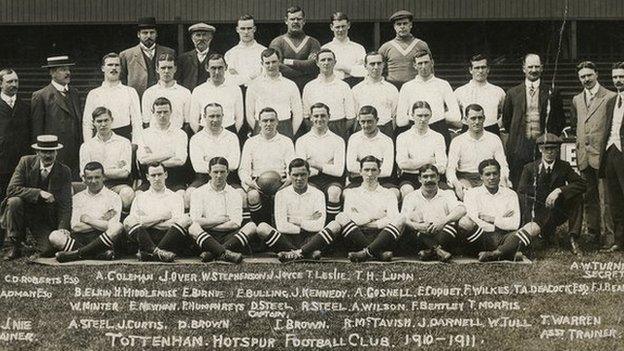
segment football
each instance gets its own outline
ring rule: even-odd
[[[256,181],[257,184],[260,188],[263,194],[268,195],[274,195],[282,185],[282,181],[281,177],[279,173],[275,171],[266,171],[259,176]]]

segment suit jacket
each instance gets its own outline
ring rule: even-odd
[[[606,117],[605,121],[606,127],[602,142],[603,147],[602,152],[606,152],[606,146],[612,130],[613,124],[613,115],[615,107],[617,100],[617,94],[609,99],[606,103]],[[605,158],[601,156],[600,160],[599,171],[599,175],[604,176]],[[624,147],[624,123],[622,123],[620,130],[620,142],[622,147]]]
[[[511,88],[507,91],[504,104],[502,118],[503,126],[509,134],[506,149],[511,157],[512,151],[531,155],[533,152],[533,144],[529,142],[525,136],[525,120],[527,107],[526,92],[526,86],[524,82]],[[559,91],[550,87],[542,82],[539,87],[539,99],[540,121],[541,131],[545,130],[548,106],[550,105],[550,111],[548,119],[548,132],[559,135],[565,126],[565,117],[563,109],[562,100]]]
[[[140,97],[148,87],[147,85],[148,77],[147,66],[139,44],[123,51],[119,54],[121,63],[120,78],[123,83],[131,87],[135,88]],[[155,50],[155,58],[164,53],[167,53],[175,56],[175,50],[168,47],[162,46],[157,44]]]
[[[178,57],[177,64],[176,79],[177,83],[185,87],[191,91],[198,85],[197,76],[200,69],[205,71],[205,63],[209,56],[215,52],[210,49],[202,63],[198,63],[196,51],[197,50],[193,49],[182,54]]]
[[[529,163],[524,166],[518,187],[518,193],[543,203],[546,197],[556,188],[560,188],[562,191],[561,195],[567,200],[583,194],[586,189],[586,182],[581,176],[576,173],[569,163],[563,160],[557,159],[553,166],[550,183],[546,184],[540,182],[540,171],[541,159]]]
[[[12,109],[4,100],[0,99],[0,174],[12,174],[21,157],[32,153],[30,148],[31,134],[31,121],[30,106],[26,103],[20,100],[18,96]]]
[[[67,96],[63,96],[51,83],[44,88],[33,93],[31,101],[32,135],[34,141],[38,135],[45,134],[53,134],[58,136],[60,143],[64,145],[63,149],[59,150],[57,160],[68,166],[77,174],[79,163],[79,149],[82,143],[82,108],[78,92],[74,89],[70,88]]]
[[[49,183],[47,189],[38,188],[40,176],[40,158],[36,155],[28,155],[21,158],[7,188],[7,197],[0,205],[0,212],[2,219],[4,219],[6,203],[10,197],[20,197],[26,204],[33,205],[38,205],[43,204],[39,191],[44,190],[54,195],[55,202],[48,207],[40,206],[41,209],[47,208],[50,212],[42,215],[50,216],[50,223],[56,223],[56,229],[70,229],[70,223],[72,208],[71,172],[68,167],[57,160],[53,166],[49,176]]]
[[[587,106],[584,91],[574,96],[572,100],[570,121],[573,128],[576,129],[576,149],[577,163],[580,170],[590,167],[594,169],[598,169],[605,150],[606,142],[604,135],[607,130],[607,101],[617,94],[600,86],[591,105]]]

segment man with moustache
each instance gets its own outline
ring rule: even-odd
[[[21,157],[30,153],[29,144],[31,137],[31,126],[30,107],[20,99],[18,95],[19,79],[16,71],[10,68],[5,68],[0,70],[0,203],[4,200],[6,192],[11,176],[15,169]],[[2,246],[4,235],[0,233],[0,246]]]
[[[206,66],[210,76],[206,82],[196,87],[192,92],[191,101],[190,117],[189,118],[190,126],[195,133],[199,130],[201,124],[201,118],[207,102],[215,102],[221,105],[223,109],[223,127],[236,134],[241,128],[244,122],[244,106],[242,93],[238,84],[225,77],[228,66],[222,55],[218,54],[211,54],[206,61]]]
[[[122,82],[135,89],[140,97],[141,97],[146,89],[155,84],[158,80],[156,69],[156,60],[161,54],[165,53],[175,56],[175,51],[170,48],[156,44],[157,35],[156,22],[155,17],[145,17],[138,20],[137,36],[139,40],[139,44],[123,51],[119,54],[121,62],[120,78]]]
[[[510,168],[510,180],[512,184],[517,185],[523,166],[535,159],[535,140],[546,131],[559,136],[565,125],[565,117],[560,93],[556,88],[549,86],[541,81],[541,76],[543,68],[539,55],[530,53],[523,58],[523,70],[525,77],[524,82],[509,89],[506,94],[502,117],[502,124],[509,137],[506,144],[506,150],[513,150],[508,159]]]
[[[415,78],[417,74],[417,70],[413,63],[414,63],[415,54],[419,51],[425,51],[431,53],[426,42],[413,36],[411,32],[413,25],[414,16],[411,12],[404,10],[400,10],[391,15],[389,20],[392,24],[396,34],[395,38],[381,45],[378,51],[383,56],[387,66],[387,73],[386,80],[400,89],[403,84]]]
[[[71,170],[57,159],[58,152],[63,146],[55,135],[40,135],[32,148],[36,151],[36,155],[22,156],[12,176],[7,189],[6,198],[0,205],[0,224],[6,229],[7,237],[13,244],[5,260],[13,260],[22,256],[23,244],[26,239],[27,229],[32,234],[36,242],[37,253],[46,256],[52,256],[54,252],[48,238],[52,230],[69,230],[72,208]]]
[[[348,84],[343,81],[336,76],[334,69],[336,62],[335,54],[330,49],[321,49],[316,56],[316,62],[320,70],[320,73],[317,78],[307,83],[303,90],[302,100],[304,116],[309,122],[310,106],[315,103],[320,102],[328,106],[332,112],[329,124],[329,129],[347,141],[349,137],[355,121],[355,116],[353,96]]]
[[[570,122],[572,126],[576,131],[576,156],[577,166],[587,183],[587,189],[585,195],[585,217],[587,221],[588,239],[608,245],[613,239],[613,225],[611,215],[611,208],[605,179],[599,179],[599,165],[606,149],[605,136],[608,127],[605,123],[607,119],[607,101],[617,95],[598,84],[598,74],[595,64],[589,61],[583,61],[577,65],[577,73],[584,90],[572,98]]]
[[[203,83],[208,79],[209,75],[207,71],[207,58],[214,53],[210,49],[210,44],[216,31],[215,27],[204,23],[198,23],[191,25],[188,29],[195,49],[183,53],[178,57],[176,79],[180,84],[188,89],[192,92],[197,86]]]
[[[315,55],[320,49],[320,44],[318,40],[305,34],[303,28],[305,24],[305,14],[302,8],[298,6],[291,6],[286,10],[286,14],[284,19],[287,27],[287,33],[273,39],[269,46],[279,52],[282,59],[280,66],[280,70],[284,77],[295,82],[300,92],[303,90],[304,86],[318,74],[318,70],[315,61]]]
[[[121,61],[119,56],[115,53],[110,53],[105,55],[102,59],[101,69],[104,74],[104,80],[101,86],[91,90],[88,94],[86,100],[82,123],[84,141],[89,141],[94,136],[96,129],[93,123],[92,115],[95,109],[99,107],[104,107],[111,111],[114,118],[112,127],[114,132],[118,135],[132,141],[134,144],[140,136],[142,130],[141,111],[139,96],[134,88],[124,85],[120,80],[120,73]]]
[[[461,112],[470,104],[478,104],[484,108],[485,119],[484,126],[485,130],[500,136],[500,132],[499,123],[504,103],[505,93],[503,89],[488,82],[488,76],[490,71],[488,58],[480,53],[471,57],[469,71],[472,77],[468,83],[456,89],[455,94],[459,102]],[[467,123],[463,128],[467,130]]]
[[[184,125],[188,127],[191,102],[191,91],[178,83],[174,78],[177,68],[174,55],[166,54],[161,54],[157,59],[157,71],[159,76],[159,80],[157,84],[147,89],[144,94],[142,99],[143,125],[151,125],[152,113],[152,107],[155,100],[161,97],[167,98],[172,104],[171,124],[174,129],[182,129]]]
[[[418,171],[419,181],[422,185],[419,189],[411,193],[404,198],[401,213],[405,218],[408,232],[415,234],[418,245],[424,249],[418,252],[418,257],[422,260],[431,260],[436,259],[444,262],[449,260],[453,254],[449,252],[458,239],[457,230],[458,221],[466,214],[465,206],[457,200],[453,191],[439,189],[438,185],[440,172],[435,165],[429,163],[420,167]],[[403,238],[408,237],[404,234]]]
[[[79,178],[79,148],[83,141],[82,124],[81,120],[82,110],[79,94],[75,89],[69,87],[71,76],[70,67],[76,65],[66,56],[55,56],[47,58],[47,64],[41,67],[48,69],[52,80],[50,84],[32,94],[31,101],[32,135],[36,136],[46,134],[53,134],[64,147],[57,150],[57,157],[60,162],[70,168],[75,179]]]
[[[355,103],[355,111],[359,111],[360,108],[365,105],[370,105],[376,108],[379,118],[378,128],[385,134],[394,139],[395,137],[394,133],[397,107],[399,95],[398,89],[392,84],[386,81],[382,74],[384,70],[385,63],[382,55],[374,51],[367,53],[364,57],[364,61],[365,67],[368,72],[364,80],[352,88],[352,91]]]
[[[351,23],[347,15],[342,12],[334,12],[330,19],[330,28],[333,33],[334,37],[332,41],[323,45],[321,48],[330,50],[335,54],[336,58],[335,73],[338,78],[345,81],[351,87],[358,83],[366,73],[363,60],[366,52],[363,46],[350,40],[348,35]]]
[[[236,30],[239,36],[239,43],[225,53],[224,58],[228,65],[227,71],[233,81],[240,86],[248,87],[253,80],[261,75],[262,71],[262,63],[258,59],[266,47],[255,40],[256,26],[253,16],[246,14],[238,18]]]

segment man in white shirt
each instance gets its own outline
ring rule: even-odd
[[[98,162],[88,162],[83,169],[83,181],[87,188],[73,196],[72,203],[71,232],[64,229],[56,230],[50,233],[49,240],[53,247],[57,249],[56,258],[58,262],[67,262],[85,259],[97,259],[110,260],[114,259],[114,247],[119,236],[124,231],[120,219],[122,206],[120,196],[104,186],[104,166]]]
[[[180,129],[173,126],[171,122],[172,106],[171,101],[164,97],[160,97],[155,100],[151,107],[153,115],[152,119],[154,123],[147,129],[145,129],[142,137],[138,144],[137,154],[137,158],[142,168],[154,163],[160,163],[165,167],[168,175],[166,184],[168,188],[175,192],[183,198],[186,187],[188,175],[184,166],[187,160],[187,153],[188,141],[186,133]],[[147,186],[142,186],[142,190],[146,190]]]
[[[284,256],[279,252],[297,250],[310,240],[316,233],[322,230],[326,220],[325,203],[325,197],[321,191],[309,185],[310,166],[304,159],[296,158],[289,163],[288,172],[292,184],[278,191],[275,196],[275,228],[264,222],[258,225],[258,235],[265,243],[268,249],[278,253],[278,257]],[[320,259],[320,252],[316,252],[308,258]]]
[[[501,166],[495,159],[485,159],[479,164],[478,169],[484,185],[470,189],[466,192],[464,202],[468,214],[461,218],[459,224],[460,228],[465,231],[466,240],[471,251],[478,252],[478,259],[483,262],[503,259],[514,260],[517,252],[528,247],[532,239],[539,234],[539,226],[534,223],[529,223],[519,229],[521,217],[520,207],[517,194],[509,188],[500,186]]]
[[[223,107],[223,127],[237,134],[243,124],[244,120],[244,109],[242,92],[239,86],[235,82],[231,82],[226,76],[227,64],[222,55],[218,54],[213,54],[208,57],[207,64],[207,68],[210,76],[206,82],[198,86],[193,90],[191,100],[190,125],[194,132],[197,132],[202,124],[201,118],[205,105],[210,102],[217,102]]]
[[[364,57],[366,52],[363,46],[350,40],[348,35],[351,23],[347,15],[342,12],[334,12],[330,19],[330,28],[334,35],[334,37],[332,41],[323,45],[321,48],[331,50],[336,56],[336,64],[334,68],[337,77],[343,80],[352,87],[359,82],[366,72],[363,65]]]
[[[188,215],[184,215],[184,205],[182,197],[166,188],[167,171],[161,163],[155,163],[148,166],[146,175],[151,187],[145,191],[138,191],[131,208],[130,214],[124,221],[124,227],[130,240],[138,245],[137,258],[141,261],[157,260],[163,262],[173,262],[178,254],[192,250],[192,240],[187,231],[192,222]]]
[[[414,66],[419,73],[416,77],[402,86],[399,95],[396,123],[399,131],[404,130],[409,123],[409,114],[412,106],[415,101],[427,101],[432,109],[432,117],[430,121],[430,128],[444,136],[447,148],[451,141],[449,127],[457,128],[461,128],[461,114],[459,110],[458,102],[449,83],[445,80],[435,77],[434,72],[434,62],[430,52],[425,50],[421,50],[414,55]]]
[[[256,226],[252,221],[241,226],[243,219],[240,193],[226,182],[229,171],[229,165],[227,159],[220,157],[214,157],[209,162],[208,167],[210,174],[210,181],[196,190],[191,197],[190,216],[193,222],[189,229],[189,234],[202,250],[200,257],[204,263],[216,259],[239,264],[242,260],[240,252],[244,250],[251,251],[250,240],[256,235]]]
[[[259,119],[259,112],[266,107],[270,107],[276,111],[279,123],[278,126],[278,131],[289,138],[293,137],[303,121],[301,97],[297,86],[293,81],[283,77],[279,70],[281,58],[279,53],[276,49],[268,48],[261,53],[260,59],[264,70],[264,74],[253,81],[247,92],[246,101],[246,118],[249,125],[256,135],[260,129],[257,122]]]
[[[410,129],[402,133],[397,137],[396,152],[396,162],[401,172],[398,183],[402,198],[421,186],[419,174],[419,168],[427,164],[433,164],[442,176],[446,169],[447,159],[445,148],[444,139],[442,135],[429,129],[429,121],[431,117],[431,109],[429,105],[426,101],[418,101],[413,104],[411,113],[414,124]]]
[[[501,185],[505,187],[510,187],[509,178],[509,170],[501,140],[498,136],[490,132],[485,131],[483,125],[485,118],[483,109],[480,105],[474,104],[466,106],[466,118],[468,125],[468,131],[453,139],[449,152],[446,174],[449,186],[455,189],[458,198],[463,199],[465,190],[482,185],[482,178],[477,171],[479,163],[484,160],[493,158],[497,160],[501,166],[501,176],[502,180]]]
[[[91,119],[97,130],[97,134],[81,145],[79,154],[80,156],[80,165],[82,170],[90,162],[96,161],[100,163],[104,166],[105,185],[120,196],[122,201],[124,211],[128,210],[134,198],[134,192],[131,186],[132,184],[131,170],[132,148],[130,141],[123,137],[118,135],[112,130],[112,126],[114,119],[111,111],[105,107],[98,107],[93,111]]]
[[[277,112],[269,106],[260,111],[259,115],[260,133],[247,140],[242,151],[241,161],[238,172],[242,187],[247,191],[247,200],[253,222],[260,223],[267,220],[270,215],[269,198],[266,196],[261,196],[262,192],[255,180],[266,171],[274,171],[280,174],[283,180],[286,176],[287,166],[294,157],[294,146],[292,140],[278,132],[277,127],[278,123]],[[290,180],[286,179],[281,188],[290,185]]]
[[[377,109],[379,119],[378,128],[385,134],[395,139],[394,131],[399,92],[396,86],[386,81],[382,75],[384,70],[385,64],[383,57],[380,53],[374,51],[366,54],[364,58],[365,67],[368,73],[365,79],[353,87],[352,91],[355,103],[355,111],[359,111],[362,106],[371,105]]]
[[[121,83],[120,78],[120,58],[118,54],[114,53],[109,53],[102,58],[102,64],[101,69],[104,74],[104,80],[101,86],[94,89],[89,92],[86,99],[82,122],[83,126],[83,137],[85,141],[91,140],[95,132],[95,128],[92,122],[92,113],[98,107],[106,107],[114,114],[115,120],[112,126],[115,133],[135,143],[142,130],[141,111],[139,96],[135,89]]]
[[[327,198],[327,217],[331,222],[341,210],[341,199],[344,180],[343,176],[345,167],[345,141],[337,135],[329,130],[328,125],[330,117],[330,110],[328,106],[322,103],[316,103],[311,106],[310,120],[312,124],[311,130],[297,140],[295,147],[297,157],[306,160],[310,167],[310,173],[309,182],[323,192]]]
[[[335,55],[330,49],[321,49],[316,56],[316,62],[320,70],[318,77],[306,84],[303,90],[302,99],[304,117],[309,121],[310,106],[315,103],[321,102],[329,106],[332,113],[329,125],[329,129],[346,140],[350,136],[355,120],[355,115],[353,97],[349,85],[337,77],[334,73],[334,67],[336,63]]]
[[[161,54],[157,59],[156,63],[159,80],[156,84],[148,88],[143,95],[142,99],[143,125],[152,125],[152,107],[155,100],[160,97],[165,97],[171,102],[172,106],[171,124],[173,128],[180,129],[186,124],[188,126],[191,100],[191,92],[183,86],[178,84],[174,78],[177,68],[174,56],[170,54]]]
[[[424,249],[417,253],[421,260],[439,259],[441,261],[448,261],[451,257],[450,250],[457,240],[457,222],[467,213],[463,204],[457,200],[452,190],[442,190],[438,188],[439,176],[439,171],[434,164],[425,164],[419,168],[419,180],[422,185],[421,188],[411,193],[403,199],[402,213],[406,220],[407,231],[416,235],[418,244]]]
[[[490,71],[488,58],[480,53],[471,57],[469,71],[472,77],[468,83],[456,89],[455,94],[459,102],[460,111],[464,111],[467,106],[471,104],[478,104],[484,108],[485,120],[485,130],[500,136],[500,126],[505,96],[504,90],[498,86],[489,83],[487,79]],[[463,129],[467,129],[466,125]]]
[[[263,45],[258,43],[255,39],[256,26],[253,16],[246,14],[238,18],[236,29],[240,40],[238,44],[226,52],[224,56],[225,60],[228,64],[228,72],[231,78],[236,84],[247,87],[253,80],[261,75],[262,71],[262,64],[259,60],[261,53],[267,48]]]

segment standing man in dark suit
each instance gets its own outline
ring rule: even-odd
[[[514,187],[517,186],[523,166],[536,159],[535,140],[546,131],[554,134],[559,135],[565,124],[565,119],[562,102],[559,92],[554,88],[541,81],[541,76],[543,68],[540,57],[536,54],[529,53],[524,58],[523,62],[524,82],[511,88],[507,91],[502,115],[503,127],[509,135],[507,146],[510,169],[510,179]]]
[[[577,165],[583,177],[587,182],[587,190],[585,194],[585,213],[590,240],[598,242],[600,238],[605,245],[613,241],[613,225],[611,217],[611,209],[608,197],[608,191],[605,179],[599,179],[598,172],[600,161],[604,154],[606,143],[605,135],[608,127],[606,123],[607,117],[607,101],[617,95],[603,87],[597,82],[598,74],[595,65],[589,61],[585,61],[578,64],[577,69],[578,77],[584,88],[582,92],[572,98],[570,123],[576,130],[576,147]]]
[[[57,136],[59,141],[65,146],[58,151],[58,160],[70,168],[75,179],[79,179],[79,148],[83,141],[81,115],[82,117],[82,108],[78,91],[68,86],[71,78],[70,67],[76,65],[66,56],[56,56],[47,58],[47,64],[42,68],[48,68],[52,79],[51,83],[42,89],[33,93],[31,101],[32,135],[52,134]]]
[[[183,53],[178,57],[176,77],[177,82],[188,89],[192,92],[195,87],[206,82],[209,75],[207,69],[207,60],[209,56],[215,52],[210,52],[210,44],[216,30],[213,26],[203,23],[196,23],[188,28],[192,41],[194,45],[194,49]]]
[[[0,69],[0,203],[4,200],[9,181],[21,157],[30,153],[29,144],[31,138],[30,129],[31,131],[30,109],[28,105],[19,99],[17,94],[19,83],[19,79],[17,74],[12,68]],[[0,245],[1,247],[2,238],[0,233]]]
[[[613,65],[612,72],[612,79],[617,91],[617,95],[610,99],[607,103],[607,107],[606,122],[607,130],[604,136],[603,142],[605,153],[601,160],[599,171],[600,176],[606,178],[610,201],[612,218],[614,226],[614,245],[604,248],[606,252],[621,251],[624,247],[624,156],[623,152],[624,140],[624,125],[623,121],[624,113],[624,62],[618,62]]]
[[[559,158],[559,151],[562,139],[551,133],[546,133],[538,138],[536,142],[541,154],[541,158],[525,165],[518,186],[518,191],[522,214],[522,223],[534,222],[539,226],[541,237],[552,242],[557,226],[568,221],[570,247],[575,256],[580,254],[576,241],[580,234],[583,218],[583,197],[586,187],[586,182],[573,169],[569,163]]]
[[[134,46],[123,51],[119,54],[121,61],[121,65],[120,78],[122,83],[135,89],[140,97],[147,88],[157,83],[158,79],[156,72],[156,60],[161,54],[165,53],[170,54],[175,56],[175,51],[170,48],[156,44],[157,34],[156,25],[156,21],[154,17],[147,17],[138,19],[138,25],[137,36],[140,41],[138,45]]]
[[[57,160],[58,151],[63,148],[56,135],[40,135],[32,146],[38,154],[25,156],[21,158],[8,186],[7,197],[0,205],[0,222],[7,231],[8,237],[13,243],[13,247],[5,259],[9,260],[21,257],[22,253],[22,245],[25,240],[26,230],[28,227],[35,238],[37,251],[45,256],[51,256],[55,253],[49,241],[48,237],[53,230],[60,230],[67,231],[70,227],[70,223],[72,208],[71,172],[69,168]]]

